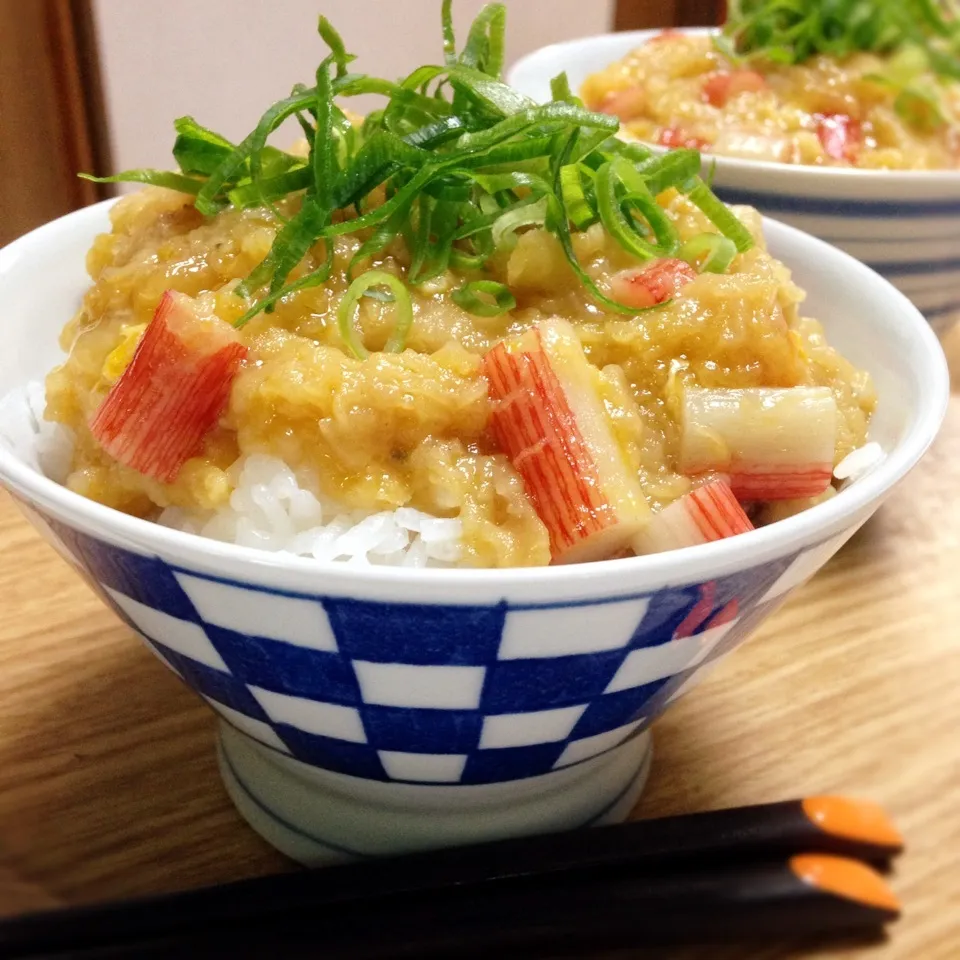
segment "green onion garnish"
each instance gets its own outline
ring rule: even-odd
[[[695,177],[678,187],[681,192],[687,195],[688,199],[697,206],[720,231],[726,237],[732,241],[740,253],[750,249],[754,244],[752,235],[732,211],[719,200],[699,177]]]
[[[596,173],[596,193],[601,222],[609,234],[626,250],[641,260],[648,260],[668,251],[661,251],[652,243],[641,236],[638,222],[627,218],[622,207],[622,191],[618,190],[621,183],[614,172],[613,161],[605,163]]]
[[[943,76],[960,77],[960,27],[953,0],[730,0],[721,49],[730,50],[739,57],[789,64],[800,63],[820,53],[840,59],[858,51],[867,51],[883,55],[913,47],[921,52],[934,72]]]
[[[359,360],[369,356],[369,352],[360,340],[354,325],[354,312],[361,298],[368,295],[375,287],[386,287],[392,296],[396,315],[394,330],[384,348],[386,352],[402,353],[413,321],[412,302],[408,291],[402,280],[386,271],[372,270],[359,276],[351,284],[338,307],[338,325],[341,336],[350,353]]]
[[[79,174],[80,178],[97,183],[119,183],[123,182],[138,183],[166,188],[189,194],[196,195],[204,185],[205,181],[173,172],[150,169],[133,169],[108,177],[99,177],[84,173]]]
[[[194,194],[196,209],[209,217],[226,208],[271,207],[281,223],[269,253],[236,290],[255,302],[238,326],[295,291],[326,283],[332,273],[335,238],[361,234],[348,274],[362,270],[401,238],[410,257],[406,283],[421,284],[451,268],[482,273],[494,258],[513,245],[517,232],[537,225],[556,236],[575,273],[596,303],[626,316],[642,312],[608,297],[576,260],[572,234],[600,221],[625,250],[641,260],[673,253],[679,244],[671,218],[656,202],[656,196],[670,187],[683,188],[701,167],[699,153],[687,149],[656,156],[646,147],[617,140],[617,118],[585,109],[561,74],[552,84],[553,100],[540,106],[502,82],[506,7],[501,3],[487,4],[475,20],[459,53],[453,29],[450,0],[442,0],[443,65],[423,65],[398,82],[347,72],[352,57],[331,24],[321,17],[318,32],[329,49],[310,86],[297,85],[289,96],[270,106],[251,133],[236,145],[188,117],[177,120],[174,153],[179,172],[131,171],[108,179],[156,184]],[[392,293],[397,321],[387,349],[403,350],[413,315],[410,296],[397,276],[381,271],[364,272],[352,282],[339,310],[340,329],[348,350],[357,357],[367,354],[354,329],[354,311],[361,298],[385,287]],[[478,315],[495,316],[515,306],[510,290],[490,279],[473,279],[454,293],[455,302]],[[688,194],[720,231],[744,250],[752,243],[749,233],[701,181]],[[271,147],[267,140],[286,119],[296,118],[309,143],[306,159]],[[338,104],[347,98],[371,94],[385,99],[359,126],[352,124]],[[322,251],[322,266],[292,282],[289,278],[309,252]]]
[[[894,101],[894,108],[898,115],[916,128],[929,132],[937,129],[945,125],[947,121],[942,109],[938,96],[932,91],[916,85],[909,85],[900,90]]]
[[[560,171],[560,178],[563,201],[571,221],[578,230],[585,230],[595,219],[595,214],[593,209],[587,201],[581,176],[581,169],[578,163],[564,165]]]
[[[703,233],[692,238],[681,245],[676,252],[677,257],[689,263],[702,273],[708,272],[721,274],[726,273],[738,252],[733,241],[717,234]]]
[[[452,293],[452,298],[458,305],[471,314],[484,317],[496,317],[516,307],[516,300],[506,285],[495,281],[487,280],[477,280],[467,284]]]

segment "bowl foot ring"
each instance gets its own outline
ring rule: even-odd
[[[652,761],[651,739],[648,731],[601,756],[541,777],[501,784],[459,786],[368,781],[310,767],[222,724],[217,749],[219,766],[225,789],[242,817],[266,841],[283,854],[309,867],[518,835],[613,824],[626,819],[646,784]]]

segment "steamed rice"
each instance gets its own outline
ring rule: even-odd
[[[409,507],[377,512],[346,508],[317,495],[281,459],[257,453],[239,458],[227,472],[234,488],[227,505],[217,510],[166,508],[156,515],[157,522],[170,528],[241,546],[318,559],[413,568],[456,566],[460,556],[461,521],[439,518]],[[66,427],[44,419],[45,393],[42,382],[32,381],[0,398],[0,441],[31,468],[62,484],[69,472],[74,448],[73,436]]]
[[[31,381],[22,387],[0,396],[0,441],[32,469],[60,483],[64,482],[70,471],[74,447],[72,432],[64,425],[45,420],[44,413],[46,402],[44,384],[39,381]]]

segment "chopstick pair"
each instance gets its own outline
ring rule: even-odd
[[[244,881],[169,896],[25,916],[0,923],[0,957],[82,958],[188,956],[262,957],[270,950],[286,957],[350,958],[467,956],[474,952],[522,950],[527,957],[543,949],[616,947],[724,939],[789,938],[876,931],[899,915],[899,905],[880,875],[867,864],[882,865],[902,850],[902,839],[880,807],[844,798],[822,797],[642,821],[583,831],[528,837]]]

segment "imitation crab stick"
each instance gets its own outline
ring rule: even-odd
[[[124,465],[166,484],[175,480],[185,462],[201,450],[204,438],[215,426],[229,398],[232,382],[247,351],[233,327],[215,316],[202,314],[195,299],[167,290],[142,337],[132,359],[96,413],[90,425],[93,436],[108,454]]]
[[[599,107],[600,112],[616,116],[623,121],[628,121],[643,115],[646,105],[646,95],[643,87],[629,87],[613,91],[606,96]]]
[[[611,278],[611,294],[619,302],[631,307],[638,308],[650,307],[673,298],[684,285],[697,277],[697,271],[686,261],[675,258],[663,258],[645,267],[622,270]]]
[[[858,151],[861,145],[862,136],[860,123],[854,118],[845,114],[829,114],[818,116],[817,133],[825,153],[833,159],[854,162]]]
[[[708,146],[708,142],[701,138],[688,134],[679,127],[675,126],[669,126],[662,129],[658,139],[660,145],[670,148],[685,148],[703,150]]]
[[[483,367],[494,405],[491,427],[496,442],[511,460],[549,534],[553,561],[564,563],[608,558],[625,549],[649,520],[650,513],[636,474],[629,468],[617,444],[595,384],[596,370],[588,363],[573,328],[566,321],[555,319],[542,322],[522,336],[513,350],[501,342],[486,354]]]
[[[752,92],[759,92],[767,88],[766,79],[756,71],[744,69],[730,71],[718,71],[707,76],[703,83],[702,94],[705,101],[716,107],[723,107],[731,99],[743,93]]]
[[[714,541],[750,531],[754,527],[725,480],[715,480],[693,490],[657,513],[633,541],[634,551],[639,554],[655,553]]]
[[[831,484],[834,455],[837,413],[836,403],[829,388],[790,388],[705,389],[689,387],[684,391],[681,430],[680,469],[690,476],[714,470],[729,475],[732,492],[741,500],[775,500],[817,496]]]

